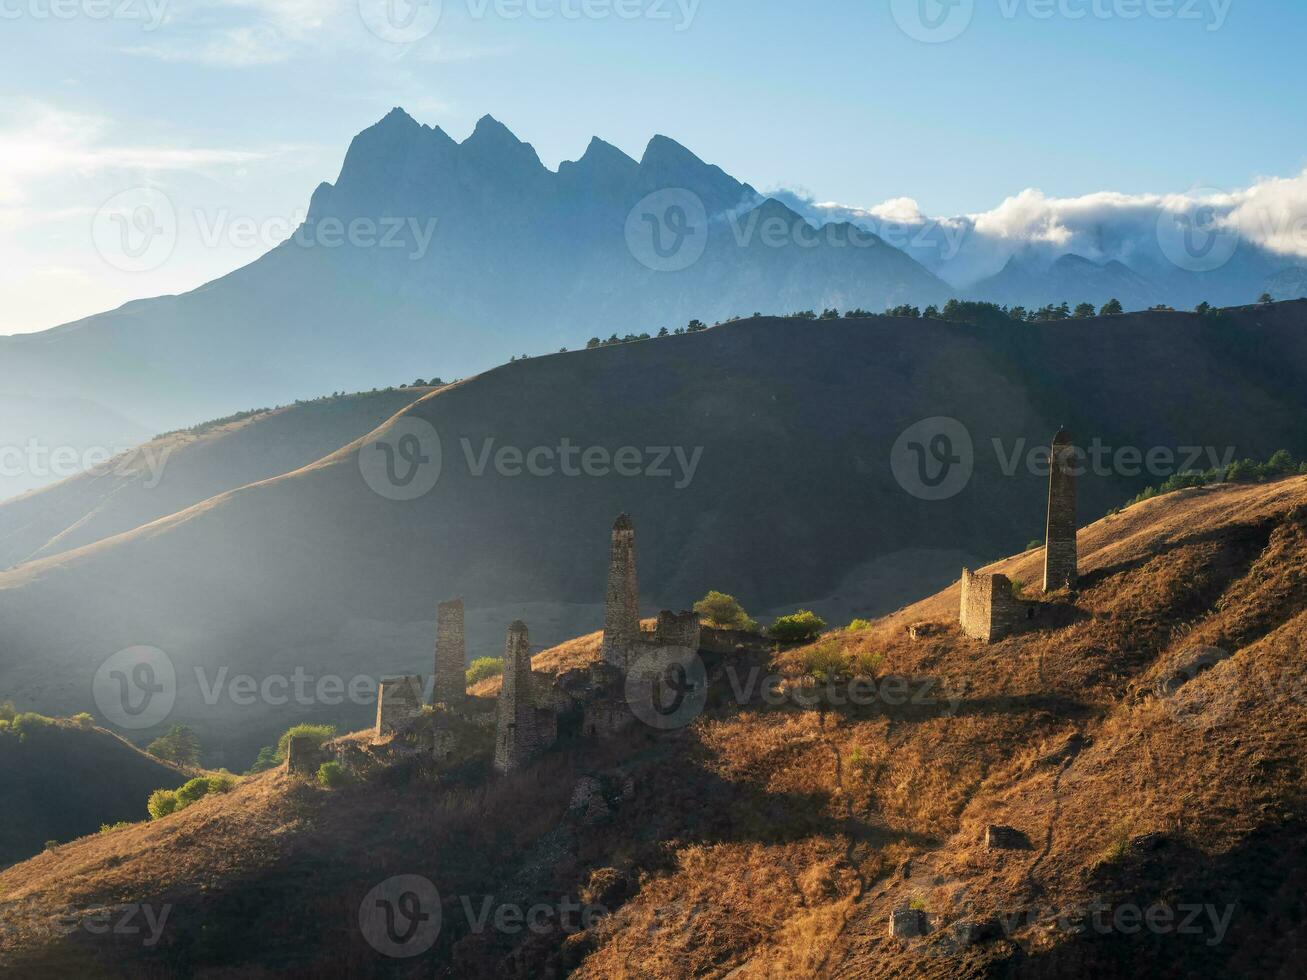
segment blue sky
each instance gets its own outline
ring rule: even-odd
[[[1240,189],[1266,177],[1299,177],[1307,166],[1307,68],[1301,55],[1307,5],[1287,0],[974,0],[863,0],[802,4],[757,0],[451,0],[417,10],[417,40],[395,44],[378,0],[0,0],[0,333],[43,328],[138,297],[187,289],[257,257],[300,212],[317,182],[334,178],[350,137],[396,105],[461,139],[487,111],[534,145],[548,166],[579,155],[595,134],[638,156],[651,134],[662,132],[759,189],[795,188],[822,200],[864,207],[907,196],[931,215],[985,212],[1028,187],[1066,199],[1107,190],[1131,194]],[[178,244],[166,262],[144,271],[109,267],[93,247],[92,221],[106,199],[140,185],[163,190],[179,212]],[[959,36],[935,44],[915,39],[923,9]]]

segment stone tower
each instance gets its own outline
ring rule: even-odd
[[[462,703],[466,697],[466,657],[464,623],[464,601],[460,598],[438,604],[438,609],[433,696],[433,702],[453,707]]]
[[[499,696],[494,767],[505,774],[525,766],[540,748],[540,739],[536,730],[536,712],[533,693],[528,630],[524,623],[517,621],[509,628],[504,655],[501,692]]]
[[[1064,587],[1075,587],[1078,580],[1078,567],[1075,468],[1077,464],[1076,451],[1070,433],[1061,428],[1054,439],[1051,450],[1050,480],[1046,533],[1044,592],[1052,592]]]
[[[637,575],[636,571],[633,522],[626,513],[617,518],[612,531],[610,560],[605,601],[605,616],[602,655],[606,662],[624,668],[631,650],[639,640],[640,630]]]

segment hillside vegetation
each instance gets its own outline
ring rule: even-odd
[[[511,778],[488,778],[485,757],[436,773],[401,762],[362,785],[329,791],[273,771],[162,820],[71,844],[0,873],[0,909],[16,926],[0,947],[15,969],[73,969],[104,976],[215,972],[236,976],[471,977],[759,977],[1292,976],[1303,950],[1302,884],[1307,804],[1301,747],[1307,737],[1304,648],[1307,637],[1307,477],[1262,484],[1185,489],[1137,505],[1081,531],[1081,591],[1045,597],[1031,631],[989,646],[964,637],[956,625],[957,587],[764,662],[714,661],[708,710],[685,729],[663,732],[641,727],[615,742],[565,741],[533,767]],[[358,931],[359,903],[383,879],[400,873],[427,876],[443,897],[441,930],[431,952],[409,961],[379,956]],[[496,903],[592,902],[608,912],[581,932],[474,931],[463,898],[475,909],[487,895]],[[169,925],[155,946],[51,927],[55,908],[91,909],[119,901],[170,903]],[[804,679],[815,660],[875,682],[875,697],[850,706]],[[568,808],[580,776],[631,786],[598,818]],[[919,912],[930,931],[923,939],[890,939],[887,926],[895,909]],[[1043,555],[1036,549],[991,566],[1028,585],[1037,581]],[[557,670],[594,657],[589,637],[536,660]],[[1009,827],[1024,846],[993,851],[983,844],[988,826]],[[790,698],[762,697],[752,669],[774,673]],[[1152,928],[1138,928],[1142,911],[1156,908]],[[1197,667],[1194,650],[1221,651]]]
[[[181,786],[192,774],[143,752],[117,735],[91,724],[89,718],[65,721],[22,712],[12,721],[0,719],[0,867],[39,854],[49,841],[61,843],[95,832],[103,825],[147,820],[146,801],[152,790]]]
[[[809,608],[832,623],[883,613],[956,578],[958,566],[1014,552],[1041,533],[1046,479],[1031,462],[1061,424],[1082,444],[1147,452],[1193,446],[1214,454],[1264,459],[1280,448],[1306,456],[1307,302],[1226,311],[1221,317],[1165,312],[1031,324],[974,324],[887,317],[809,321],[760,317],[690,334],[522,360],[430,393],[381,425],[374,438],[397,440],[412,426],[434,428],[443,450],[437,484],[415,500],[394,500],[369,488],[360,471],[361,439],[285,474],[238,487],[135,529],[0,572],[0,617],[6,624],[0,683],[18,701],[67,714],[87,709],[88,678],[115,651],[142,644],[165,649],[184,678],[171,721],[192,725],[216,754],[205,763],[243,768],[293,720],[364,726],[369,705],[282,707],[205,702],[193,677],[293,675],[429,673],[435,604],[458,594],[468,602],[470,656],[498,656],[506,623],[522,617],[537,643],[554,645],[599,626],[610,521],[626,510],[640,527],[640,575],[648,613],[722,588],[759,614]],[[975,466],[968,482],[947,502],[920,499],[896,479],[891,451],[907,427],[939,415],[957,420],[970,434]],[[1164,477],[1116,469],[1082,480],[1080,518],[1091,521]],[[614,455],[627,446],[642,460],[635,477],[607,470],[567,477],[557,454],[565,443]],[[502,451],[549,450],[554,470],[539,474],[493,462]]]

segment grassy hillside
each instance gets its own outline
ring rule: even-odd
[[[472,655],[500,653],[505,623],[523,617],[538,643],[553,644],[599,626],[610,522],[622,510],[635,515],[645,611],[685,606],[712,588],[738,595],[750,610],[841,601],[848,616],[882,613],[952,580],[964,559],[1011,554],[1042,533],[1046,478],[1025,460],[1065,423],[1084,446],[1097,440],[1110,449],[1198,446],[1263,458],[1281,447],[1307,455],[1307,303],[1232,310],[1221,319],[1163,313],[1038,325],[975,325],[887,318],[821,321],[756,319],[688,335],[519,361],[428,395],[385,424],[375,436],[399,443],[410,426],[431,426],[442,444],[440,479],[426,495],[405,501],[376,493],[359,472],[362,440],[290,473],[222,493],[138,529],[0,573],[0,618],[7,624],[0,683],[24,702],[65,713],[88,709],[88,679],[109,655],[136,644],[160,647],[172,657],[180,681],[172,721],[192,725],[238,769],[296,717],[362,727],[373,709],[369,704],[244,704],[202,697],[220,675],[343,677],[429,672],[436,601],[459,594],[467,600]],[[964,424],[974,446],[974,473],[956,496],[937,502],[907,492],[890,464],[892,448],[908,426],[938,415]],[[538,448],[556,453],[564,445],[636,455],[635,469],[567,476],[555,455],[550,475],[526,472],[523,459]],[[1109,471],[1081,480],[1081,519],[1092,520],[1159,478]],[[671,446],[697,461],[692,471],[657,449]],[[520,455],[499,469],[491,460],[504,448]]]
[[[384,977],[456,976],[709,977],[1292,976],[1303,946],[1301,871],[1307,839],[1307,780],[1300,751],[1307,733],[1303,651],[1307,633],[1307,477],[1258,486],[1204,488],[1153,499],[1081,531],[1082,591],[1050,597],[1032,631],[987,647],[962,635],[956,625],[956,587],[859,629],[823,637],[824,661],[858,662],[879,695],[860,705],[736,697],[721,668],[772,670],[786,689],[802,688],[818,647],[791,650],[770,664],[718,663],[708,710],[687,728],[665,733],[641,728],[612,743],[565,742],[534,767],[512,778],[482,778],[483,761],[426,780],[402,761],[364,785],[329,791],[272,772],[169,818],[72,844],[0,873],[0,908],[15,925],[0,947],[16,970],[74,970],[104,976],[193,974]],[[358,908],[378,882],[399,873],[428,877],[442,896],[441,930],[430,952],[409,960],[381,957],[361,935]],[[156,945],[52,927],[54,909],[96,909],[110,902],[168,903],[170,922]],[[608,912],[581,932],[475,929],[466,915],[490,895],[498,903],[594,903]],[[582,774],[621,786],[608,816],[589,820],[568,807]],[[1231,656],[1177,685],[1170,674],[1196,647],[1219,647]],[[931,931],[924,939],[889,939],[886,927],[895,908],[920,911]],[[993,566],[1022,582],[1034,582],[1042,559],[1036,550]],[[986,826],[1009,825],[1029,843],[1021,850],[986,850]],[[538,660],[561,666],[593,655],[587,640]],[[959,943],[954,926],[973,923],[975,942]],[[905,627],[925,622],[936,632],[913,640]]]
[[[101,825],[147,819],[146,800],[154,789],[179,787],[192,774],[143,752],[116,735],[101,728],[60,719],[25,717],[13,726],[0,727],[0,792],[4,816],[0,823],[0,867],[40,853],[48,840],[63,842],[97,832]]]
[[[67,551],[140,527],[238,486],[275,477],[306,465],[369,431],[431,390],[427,388],[412,388],[324,398],[272,410],[263,410],[161,436],[103,464],[96,472],[77,475],[48,488],[0,503],[0,568]]]

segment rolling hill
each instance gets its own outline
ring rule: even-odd
[[[234,488],[285,474],[310,463],[366,433],[426,393],[430,388],[403,388],[346,396],[331,396],[276,409],[253,412],[161,436],[113,458],[91,471],[72,476],[49,488],[0,503],[0,568],[32,559],[53,555],[135,529]]]
[[[989,646],[964,636],[957,625],[957,585],[859,629],[822,638],[847,665],[859,661],[874,697],[840,701],[804,676],[816,649],[789,649],[768,664],[728,658],[712,667],[707,710],[687,727],[665,732],[639,726],[615,741],[566,740],[533,767],[508,778],[486,778],[483,759],[423,779],[417,760],[399,761],[363,785],[328,791],[275,771],[162,820],[75,842],[0,873],[0,906],[11,925],[0,950],[11,969],[107,976],[186,974],[385,977],[680,976],[926,977],[1293,976],[1303,946],[1301,871],[1307,838],[1307,783],[1300,748],[1307,731],[1303,652],[1307,631],[1307,477],[1254,486],[1220,486],[1160,496],[1081,530],[1081,590],[1049,596],[1032,630]],[[381,882],[400,874],[427,880],[440,904],[430,942],[409,959],[381,955],[385,940],[360,925]],[[129,902],[169,911],[156,942],[57,927],[56,915],[74,908],[73,923]],[[604,815],[573,808],[573,789],[584,776],[623,787]],[[773,672],[782,689],[805,697],[765,698],[725,670]],[[1037,579],[1043,556],[1036,549],[991,566],[1024,583]],[[555,670],[593,657],[593,643],[579,642],[536,661]],[[892,939],[887,928],[896,910],[920,917],[925,936]],[[493,912],[530,906],[546,910],[537,930]],[[570,903],[602,912],[580,928],[557,913]],[[1220,650],[1204,669],[1176,670],[1195,650]],[[988,828],[1006,828],[1005,847],[986,847]]]
[[[362,390],[416,375],[462,376],[515,355],[583,346],[591,334],[676,328],[697,317],[709,322],[756,310],[780,313],[830,306],[879,310],[905,301],[941,303],[949,293],[943,281],[874,235],[835,224],[819,232],[794,213],[663,136],[652,138],[639,162],[596,138],[581,158],[549,171],[529,146],[487,115],[462,144],[397,110],[354,137],[336,180],[313,191],[305,221],[288,239],[249,265],[182,295],[155,297],[35,334],[0,337],[0,393],[27,404],[28,425],[18,445],[33,437],[45,446],[95,444],[88,433],[103,430],[103,412],[85,412],[82,432],[50,407],[94,390],[97,404],[156,433],[248,408],[315,396],[325,390]]]
[[[233,678],[278,684],[286,677],[362,679],[429,670],[437,600],[465,596],[471,655],[498,655],[506,622],[525,618],[538,642],[551,645],[599,626],[609,526],[620,511],[636,516],[646,611],[683,606],[713,588],[736,594],[757,615],[809,605],[833,622],[885,612],[954,578],[960,565],[1013,551],[1041,534],[1044,482],[1036,454],[1060,425],[1111,450],[1082,488],[1081,518],[1100,516],[1160,476],[1131,475],[1121,451],[1211,446],[1217,454],[1264,458],[1278,447],[1306,455],[1307,302],[1228,311],[1217,318],[1167,313],[1023,326],[898,319],[740,321],[701,333],[519,361],[425,396],[367,436],[298,470],[228,491],[136,529],[0,573],[0,619],[6,623],[0,686],[19,703],[63,714],[90,709],[90,678],[114,652],[143,644],[167,653],[179,683],[170,721],[193,725],[212,752],[205,762],[240,769],[291,720],[328,720],[361,727],[373,710],[367,700],[234,698]],[[959,422],[972,444],[973,471],[947,500],[929,499],[891,452],[911,426],[942,415]],[[373,489],[360,466],[389,446],[398,465],[416,433],[434,431],[442,448],[438,481],[412,500]],[[591,449],[607,464],[584,468],[579,452]]]
[[[179,787],[194,774],[147,754],[109,730],[62,719],[21,719],[19,729],[0,730],[0,784],[3,788],[4,820],[0,822],[0,867],[40,854],[48,840],[63,842],[97,832],[101,825],[145,819],[147,798],[155,789]]]

